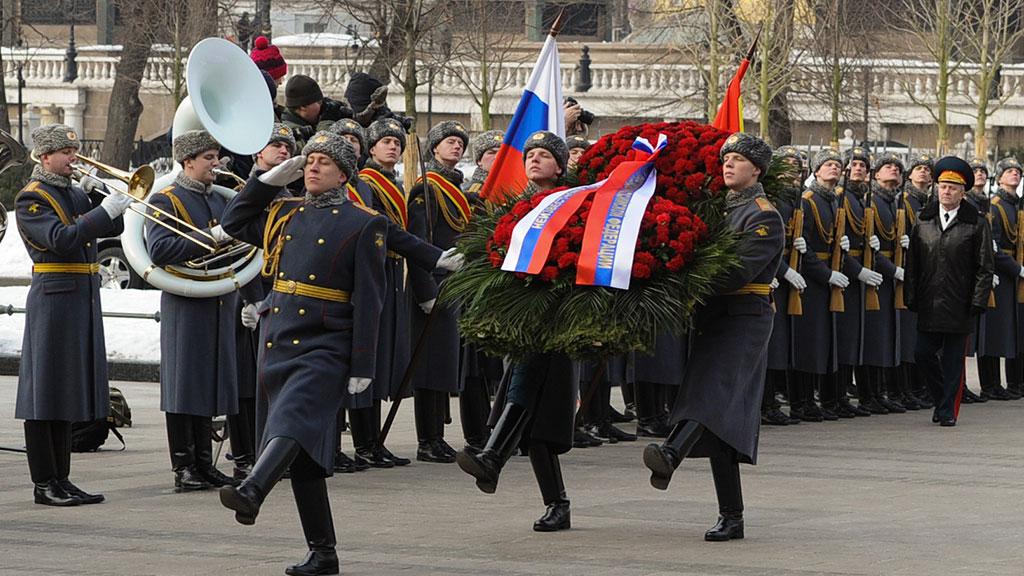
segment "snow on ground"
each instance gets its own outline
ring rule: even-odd
[[[0,278],[22,278],[27,279],[31,277],[31,271],[32,263],[17,229],[14,212],[12,211],[7,213],[8,219],[8,227],[0,246]]]
[[[125,319],[104,317],[104,325],[107,356],[110,361],[125,361],[145,363],[159,363],[160,351],[159,324],[151,319]],[[151,314],[159,310],[161,292],[157,290],[101,290],[103,312],[130,312]],[[0,313],[0,356],[20,356],[24,331],[25,315],[18,313],[11,315]],[[24,308],[29,286],[0,287],[0,305],[4,310],[9,305]],[[53,351],[55,361],[59,361],[59,351]]]

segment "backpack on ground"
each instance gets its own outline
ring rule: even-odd
[[[110,387],[110,413],[106,418],[85,422],[72,423],[71,451],[76,452],[90,452],[97,451],[106,441],[111,431],[122,444],[121,451],[126,448],[123,436],[116,428],[121,427],[132,427],[131,411],[123,394],[118,388]]]

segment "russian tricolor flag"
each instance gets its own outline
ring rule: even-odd
[[[481,191],[482,198],[501,205],[509,195],[521,192],[528,185],[524,167],[523,148],[528,137],[537,131],[546,130],[555,133],[564,138],[565,134],[560,65],[559,56],[555,36],[549,34],[520,101],[505,135],[504,140]]]

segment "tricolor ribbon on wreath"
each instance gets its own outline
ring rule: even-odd
[[[655,191],[657,178],[654,160],[667,144],[667,136],[659,134],[657,145],[653,146],[644,138],[637,138],[631,147],[636,151],[636,159],[623,162],[603,181],[550,194],[516,224],[501,270],[537,275],[542,269],[557,235],[585,201],[593,195],[593,202],[585,225],[583,242],[577,266],[576,284],[629,289],[635,248],[644,212]]]

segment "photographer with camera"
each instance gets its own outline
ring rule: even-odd
[[[296,140],[296,149],[301,149],[309,138],[318,131],[326,130],[336,121],[353,117],[352,109],[344,102],[325,97],[317,81],[307,75],[295,75],[288,80],[285,87],[285,105],[287,109],[281,116],[282,122],[292,129]]]
[[[576,99],[570,97],[566,97],[564,102],[565,130],[566,137],[574,135],[588,135],[590,125],[595,121],[596,117],[593,113],[582,108]]]

